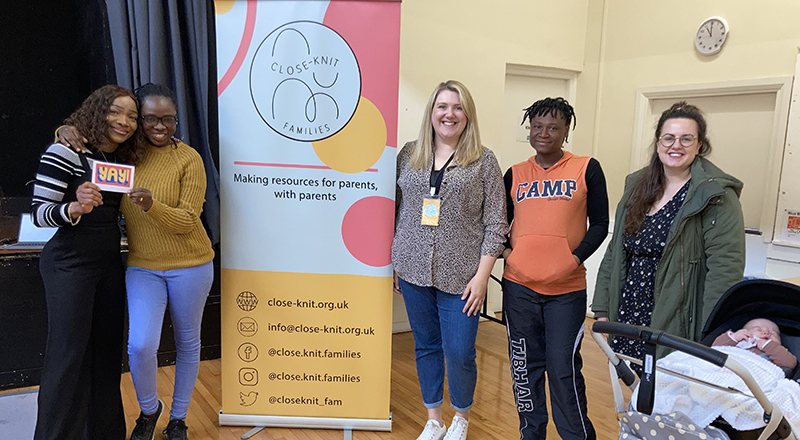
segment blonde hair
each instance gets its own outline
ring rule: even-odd
[[[455,153],[458,166],[464,167],[478,160],[482,153],[483,148],[481,144],[475,105],[471,95],[463,84],[454,80],[450,80],[441,83],[435,88],[429,99],[422,121],[418,138],[411,150],[410,157],[410,165],[415,169],[421,169],[431,164],[435,134],[431,121],[432,113],[438,94],[447,89],[458,94],[463,112],[466,117],[466,125],[459,139]]]

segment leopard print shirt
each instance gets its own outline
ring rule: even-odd
[[[439,226],[421,225],[423,199],[430,195],[430,176],[431,164],[419,170],[413,169],[410,164],[410,153],[414,142],[409,142],[401,150],[397,159],[396,212],[395,234],[392,246],[392,260],[395,272],[405,281],[419,286],[432,287],[451,294],[461,294],[477,271],[482,255],[497,257],[502,253],[509,228],[507,224],[504,185],[498,162],[492,151],[484,147],[480,158],[464,168],[451,163],[445,172],[440,192],[441,200]]]

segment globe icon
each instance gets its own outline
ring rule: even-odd
[[[252,311],[256,308],[258,301],[257,297],[251,292],[247,291],[243,291],[236,297],[236,302],[240,309],[247,312]]]

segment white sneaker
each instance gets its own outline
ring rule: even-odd
[[[468,420],[458,416],[454,416],[450,427],[447,431],[446,435],[444,436],[444,440],[465,440],[467,436],[468,424]]]
[[[432,420],[428,420],[423,431],[417,439],[418,440],[442,440],[446,432],[446,428],[443,423],[441,426],[438,421]]]

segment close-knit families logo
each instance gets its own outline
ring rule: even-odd
[[[276,132],[290,139],[306,142],[318,141],[334,135],[347,125],[356,110],[361,92],[361,78],[358,63],[353,51],[345,40],[334,30],[320,23],[309,21],[296,21],[282,25],[270,33],[259,45],[253,57],[250,70],[250,92],[256,110],[263,121]]]

